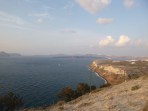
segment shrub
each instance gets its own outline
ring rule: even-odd
[[[80,96],[90,91],[90,87],[86,84],[82,83],[80,83],[77,85],[77,89],[76,90],[79,95]]]
[[[131,90],[137,90],[141,87],[138,85],[136,85],[132,87]]]
[[[22,106],[23,104],[22,97],[21,99],[19,95],[15,95],[14,93],[10,92],[2,96],[0,96],[0,111],[13,111],[18,108]]]
[[[95,86],[91,86],[91,87],[87,84],[83,83],[79,83],[77,86],[76,90],[71,89],[73,88],[67,87],[63,88],[58,94],[58,98],[61,100],[63,100],[67,102],[77,98],[89,92],[90,92],[90,87],[92,91],[93,90],[97,89],[96,88]]]
[[[91,90],[96,90],[96,86],[91,86]]]
[[[72,88],[68,87],[63,88],[60,92],[59,91],[58,97],[61,99],[66,101],[67,102],[72,100],[74,94],[74,90],[73,92]]]

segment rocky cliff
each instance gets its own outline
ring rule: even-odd
[[[147,74],[148,70],[148,61],[135,61],[137,60],[122,61],[102,60],[96,60],[91,63],[90,68],[91,70],[97,73],[105,79],[106,79],[107,82],[112,85],[116,84],[121,83],[124,81],[127,81],[131,79],[137,78],[143,75]]]

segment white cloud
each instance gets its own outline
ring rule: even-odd
[[[135,40],[131,41],[131,40],[128,36],[124,35],[121,35],[118,40],[116,40],[111,36],[107,36],[106,38],[99,41],[99,46],[102,47],[112,46],[117,47],[122,47],[128,45],[132,45],[137,46],[142,43],[141,42],[140,40],[136,40],[135,42]]]
[[[108,6],[111,2],[111,0],[76,0],[77,3],[83,8],[89,12],[93,14],[96,13],[101,10]]]
[[[99,42],[99,46],[103,47],[106,46],[112,45],[114,42],[114,38],[113,40],[112,36],[107,36],[107,37]]]
[[[119,39],[116,43],[115,45],[119,47],[125,46],[130,42],[130,38],[129,37],[125,35],[121,35]]]
[[[21,18],[17,16],[12,15],[5,12],[0,11],[0,23],[4,26],[10,27],[8,26],[20,29],[24,29],[22,28],[26,29],[24,28],[29,24]]]
[[[124,0],[124,5],[129,8],[133,7],[135,3],[135,0]]]
[[[96,22],[100,24],[109,24],[113,22],[114,21],[110,18],[99,18],[99,20],[98,18]]]
[[[4,12],[0,12],[0,21],[2,22],[13,23],[11,24],[21,25],[25,24],[25,21],[18,17],[8,14]]]
[[[37,23],[43,23],[54,19],[55,18],[48,13],[36,13],[34,14],[29,14],[29,16],[35,17],[36,20],[34,21]]]

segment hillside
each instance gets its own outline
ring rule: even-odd
[[[127,82],[112,86],[101,89],[98,89],[91,93],[92,94],[87,94],[77,99],[67,103],[62,102],[52,106],[45,108],[41,108],[27,109],[22,111],[148,111],[148,77],[146,76],[144,76],[137,79],[134,79]]]

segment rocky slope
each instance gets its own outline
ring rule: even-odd
[[[26,111],[148,111],[148,77],[144,76],[137,79],[134,79],[121,84],[115,85],[101,89],[98,89],[90,94],[87,94],[77,99],[67,103],[61,102],[53,106],[48,107],[43,109],[44,108],[35,109],[23,110]]]

